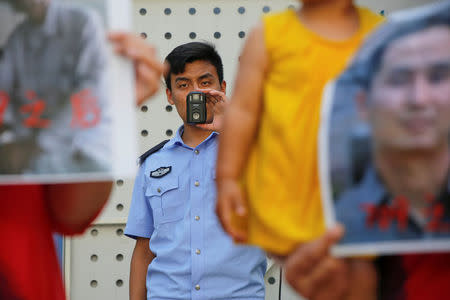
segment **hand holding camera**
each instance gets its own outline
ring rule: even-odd
[[[206,104],[207,98],[205,93],[194,91],[196,92],[191,92],[187,95],[186,102],[186,108],[187,124],[203,124],[207,122],[207,108]]]
[[[200,89],[188,94],[186,100],[187,122],[205,130],[216,131],[220,131],[223,123],[223,115],[228,98],[226,96],[224,92],[212,89]]]

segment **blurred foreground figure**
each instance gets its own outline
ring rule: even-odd
[[[107,172],[111,167],[111,159],[112,153],[110,148],[112,119],[108,93],[108,60],[107,41],[101,19],[96,12],[88,7],[47,0],[0,0],[8,2],[17,12],[25,13],[25,20],[12,31],[4,48],[4,55],[0,62],[0,160],[0,174],[43,174],[93,172]]]
[[[265,16],[261,24],[250,34],[243,51],[235,89],[230,106],[225,115],[224,133],[220,140],[217,171],[218,202],[217,211],[225,230],[233,236],[236,241],[257,245],[269,252],[281,256],[287,256],[298,243],[315,239],[325,231],[322,211],[317,158],[317,142],[322,94],[325,84],[341,72],[364,39],[383,19],[366,8],[357,7],[351,0],[304,0],[299,11],[290,10]]]
[[[40,185],[0,186],[0,219],[3,235],[0,247],[0,300],[64,300],[65,296],[63,285],[52,236],[54,232],[71,235],[82,233],[97,216],[108,198],[112,182],[97,183]],[[126,56],[134,62],[136,74],[136,102],[139,104],[156,92],[159,85],[159,79],[163,70],[163,65],[157,60],[154,49],[139,38],[130,34],[120,33],[110,34],[110,39],[114,44],[117,52]],[[33,1],[10,1],[16,4],[31,5],[46,5],[47,1]]]
[[[398,231],[398,224],[392,223],[387,232],[389,236],[408,235],[413,238],[420,236],[429,237],[440,234],[441,227],[438,223],[430,232],[422,223],[427,221],[424,208],[430,203],[424,200],[426,195],[432,195],[444,208],[438,214],[448,214],[449,202],[449,181],[450,81],[450,0],[436,5],[396,15],[367,41],[356,57],[350,69],[354,71],[364,92],[359,95],[359,108],[362,116],[371,124],[374,143],[373,147],[374,167],[369,170],[359,188],[343,197],[338,205],[342,213],[340,220],[349,233],[357,233],[369,241],[378,237],[381,233],[376,229],[365,231],[366,225],[359,216],[351,217],[350,210],[354,213],[362,198],[372,197],[374,201],[391,201],[391,195],[403,195],[408,198],[410,209],[403,233]],[[297,291],[311,299],[390,299],[395,300],[450,299],[450,253],[400,255],[379,257],[373,261],[353,258],[339,259],[330,255],[329,250],[343,235],[343,230],[339,227],[330,230],[322,237],[313,242],[302,244],[286,261],[286,279]],[[371,192],[360,192],[363,187],[368,188]]]

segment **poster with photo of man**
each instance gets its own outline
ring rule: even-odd
[[[450,1],[444,1],[437,4],[393,15],[367,40],[345,72],[336,80],[328,85],[325,91],[322,114],[323,122],[320,139],[320,162],[322,191],[327,222],[329,226],[339,223],[345,226],[345,235],[334,250],[340,255],[377,254],[438,251],[450,251],[450,84]]]
[[[107,39],[107,30],[112,29],[128,30],[130,23],[126,13],[131,5],[127,0],[112,1],[102,0],[89,1],[37,0],[0,0],[2,11],[0,21],[1,33],[0,58],[0,184],[32,182],[73,182],[110,179],[119,175],[132,174],[136,155],[134,117],[132,66],[114,55]],[[114,23],[114,14],[119,10],[121,22]]]

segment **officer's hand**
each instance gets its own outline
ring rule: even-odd
[[[247,218],[247,212],[245,200],[240,186],[237,180],[229,179],[217,179],[217,196],[216,213],[225,231],[232,236],[233,239],[237,242],[245,242],[247,239],[247,233],[245,225],[237,229],[233,222],[234,215],[242,219]]]
[[[214,118],[212,124],[198,124],[195,126],[206,130],[216,131],[220,132],[223,127],[223,119],[224,111],[226,106],[229,102],[227,97],[224,92],[212,89],[199,89],[198,91],[205,93],[207,98],[207,112],[214,111]]]
[[[285,275],[288,282],[298,293],[310,300],[323,300],[327,299],[348,300],[357,300],[376,299],[376,275],[373,264],[369,261],[353,259],[336,258],[330,255],[330,248],[334,244],[342,237],[344,230],[340,225],[328,231],[323,237],[314,241],[300,245],[293,253],[289,255],[285,262]]]
[[[114,32],[109,34],[109,39],[115,46],[115,51],[119,54],[131,59],[134,63],[136,82],[136,94],[137,104],[139,105],[153,95],[159,90],[160,82],[160,78],[165,68],[164,66],[157,57],[155,48],[150,45],[141,38],[129,33]]]

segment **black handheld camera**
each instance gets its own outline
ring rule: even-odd
[[[206,98],[206,94],[202,92],[190,92],[187,96],[186,100],[187,122],[189,124],[203,124],[207,122],[207,117]]]

